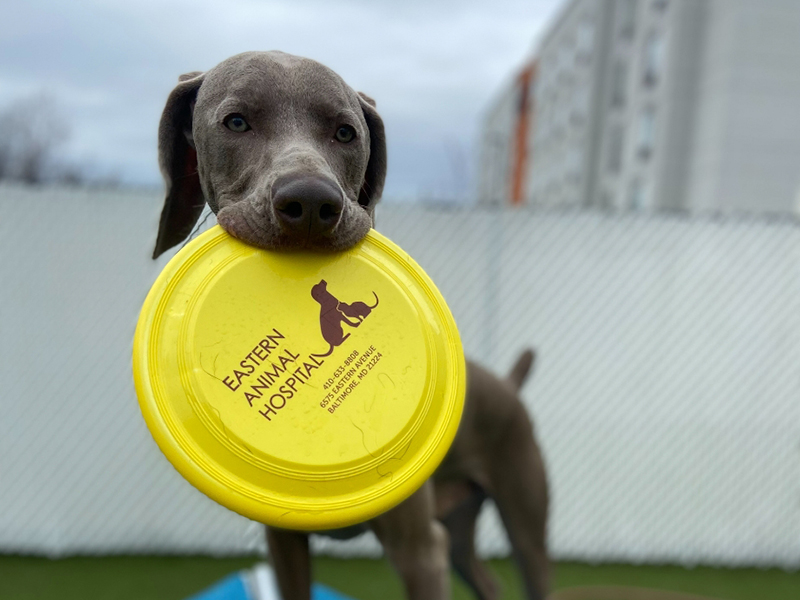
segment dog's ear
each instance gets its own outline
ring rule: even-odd
[[[381,196],[385,180],[387,167],[387,157],[385,133],[383,122],[375,108],[375,100],[360,92],[358,94],[361,106],[370,133],[370,155],[363,183],[359,194],[358,203],[371,210]]]
[[[192,72],[180,76],[178,84],[170,94],[160,120],[158,136],[159,165],[166,184],[166,197],[160,220],[156,244],[153,254],[154,259],[189,236],[201,213],[205,204],[197,169],[197,158],[192,135],[192,115],[197,93],[204,79],[204,74],[200,72]]]

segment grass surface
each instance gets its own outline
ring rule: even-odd
[[[54,560],[32,557],[0,556],[0,600],[181,600],[235,571],[250,567],[260,559],[254,557],[216,559],[207,557],[83,557]],[[581,585],[629,585],[694,593],[730,600],[797,600],[800,596],[800,573],[787,573],[775,570],[744,570],[616,565],[593,566],[573,563],[561,563],[556,566],[554,587],[559,588]],[[314,564],[316,580],[342,591],[360,600],[403,600],[402,587],[397,577],[385,561],[316,558]],[[522,599],[520,584],[510,560],[490,561],[490,567],[501,584],[505,600]],[[472,598],[459,581],[454,581],[454,600],[466,600]]]

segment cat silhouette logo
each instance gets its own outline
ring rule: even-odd
[[[379,300],[377,294],[373,291],[375,299],[375,304],[371,306],[361,301],[356,301],[349,304],[339,301],[332,293],[327,290],[327,284],[326,280],[322,280],[311,288],[311,296],[321,305],[320,316],[320,324],[322,336],[330,346],[326,353],[320,354],[312,354],[312,356],[321,358],[329,356],[337,346],[341,345],[350,335],[350,333],[344,333],[343,326],[358,327],[365,318],[378,306]]]

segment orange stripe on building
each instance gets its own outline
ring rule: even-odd
[[[533,108],[534,100],[531,96],[531,85],[536,73],[536,63],[534,62],[524,69],[519,75],[517,81],[519,92],[519,101],[517,118],[512,151],[512,159],[511,204],[520,205],[525,202],[525,187],[528,164],[528,142],[529,128],[533,115]]]

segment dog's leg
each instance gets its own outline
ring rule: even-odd
[[[528,598],[532,600],[543,600],[549,588],[549,564],[546,545],[546,528],[548,501],[545,473],[545,467],[533,435],[532,425],[523,406],[519,404],[516,416],[508,420],[507,430],[503,440],[493,451],[489,467],[489,476],[491,480],[491,494],[497,504],[512,546],[515,558],[522,573]]]
[[[499,588],[485,564],[478,559],[475,550],[475,531],[476,521],[483,503],[487,496],[478,486],[470,486],[474,488],[466,499],[461,502],[442,518],[442,522],[447,529],[450,537],[450,555],[453,567],[466,584],[471,588],[479,600],[496,600],[499,596]]]
[[[340,310],[339,311],[339,315],[342,321],[349,325],[353,327],[358,327],[360,324],[362,319],[358,318],[360,319],[357,321],[351,321],[345,313]]]
[[[311,594],[311,567],[309,547],[309,539],[306,533],[266,527],[266,534],[269,550],[270,562],[275,572],[282,600],[310,600]]]
[[[448,552],[448,536],[445,527],[435,519],[432,482],[428,481],[415,493],[396,507],[373,520],[371,525],[382,544],[388,558],[402,579],[408,600],[450,600],[450,588]]]

